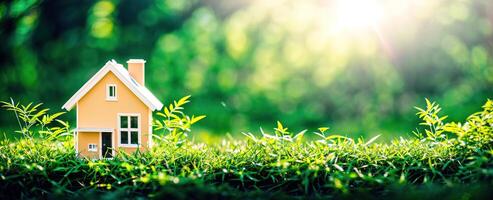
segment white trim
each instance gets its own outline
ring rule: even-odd
[[[88,152],[97,152],[98,148],[97,146],[99,146],[97,144],[93,143],[89,143],[88,146]],[[91,144],[92,146],[95,148],[91,148]]]
[[[102,159],[103,158],[102,153],[102,146],[103,148],[102,141],[102,132],[99,132],[99,142],[101,150],[99,152],[99,159]]]
[[[74,146],[75,151],[76,155],[77,156],[79,155],[77,155],[78,153],[78,144],[77,139],[78,141],[78,135],[76,130],[73,130]]]
[[[160,110],[163,105],[148,89],[143,86],[139,84],[131,77],[126,69],[121,65],[112,60],[110,60],[92,77],[62,106],[62,109],[71,110],[76,103],[88,92],[110,71],[114,73],[139,99],[150,108],[154,111],[155,110]]]
[[[74,131],[83,132],[113,132],[114,129],[112,128],[78,128],[73,130],[76,130]]]
[[[117,134],[116,130],[117,130],[119,129],[114,129],[112,132],[112,150],[113,158],[115,157],[116,153],[117,144],[116,142],[116,138],[118,134]]]
[[[130,59],[126,62],[129,63],[133,63],[144,64],[147,62],[143,59]]]
[[[141,138],[142,134],[141,127],[141,114],[139,113],[118,113],[117,116],[117,124],[118,146],[121,147],[139,147],[141,144]],[[125,116],[128,117],[128,121],[127,122],[129,127],[131,126],[131,116],[137,116],[138,122],[138,126],[137,128],[126,128],[123,130],[128,132],[128,144],[122,144],[121,141],[120,135],[121,129],[121,125],[120,120],[121,116]],[[138,135],[138,140],[137,144],[131,144],[131,132],[133,131],[137,131]]]
[[[149,113],[148,120],[148,124],[149,128],[148,133],[148,143],[147,145],[150,149],[153,145],[153,140],[152,142],[153,137],[152,136],[153,132],[152,134],[153,129],[152,124],[152,112],[149,108],[148,113]]]
[[[118,100],[117,91],[117,85],[115,84],[106,84],[106,101],[116,101]],[[113,87],[114,96],[110,96],[110,87]]]
[[[79,135],[77,131],[75,129],[74,132],[74,145],[75,149],[76,157],[78,157],[78,135]],[[79,121],[79,107],[77,102],[76,104],[76,129],[78,129]]]

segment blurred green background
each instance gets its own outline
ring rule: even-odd
[[[345,1],[247,0],[142,0],[64,1],[15,0],[0,3],[0,100],[7,100],[11,97],[24,103],[43,102],[55,112],[109,59],[114,59],[123,64],[130,58],[146,59],[146,85],[166,104],[185,95],[192,94],[192,103],[186,108],[190,114],[207,114],[207,118],[196,126],[199,133],[211,133],[217,137],[229,133],[236,135],[243,131],[272,130],[277,119],[295,131],[307,128],[312,131],[321,126],[331,126],[331,132],[356,137],[370,137],[381,133],[387,138],[398,136],[408,136],[418,123],[413,105],[423,106],[425,96],[440,103],[452,121],[462,120],[475,111],[493,94],[493,1],[481,0],[422,0],[382,1],[360,0]],[[15,127],[14,115],[3,111],[0,114],[0,131],[7,132]],[[76,115],[73,111],[64,117],[73,123]]]

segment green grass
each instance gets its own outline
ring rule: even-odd
[[[245,133],[245,139],[228,139],[212,144],[191,142],[186,139],[192,123],[184,123],[184,127],[175,127],[157,140],[158,144],[150,151],[128,155],[120,152],[113,160],[98,160],[76,159],[71,138],[64,136],[41,139],[26,138],[14,141],[4,140],[0,145],[0,197],[69,197],[86,198],[100,196],[107,198],[150,197],[164,197],[181,199],[190,198],[200,199],[217,198],[328,198],[402,198],[413,199],[426,197],[430,199],[436,198],[463,199],[492,197],[489,190],[493,184],[493,101],[488,100],[482,111],[472,114],[464,123],[444,123],[445,118],[439,115],[439,106],[427,101],[426,109],[419,109],[418,116],[423,119],[423,129],[415,131],[416,139],[397,138],[388,143],[379,143],[377,137],[368,140],[353,139],[331,134],[329,129],[321,128],[315,133],[321,140],[306,140],[302,138],[306,132],[292,133],[280,123],[272,133],[262,131],[260,135]],[[170,117],[173,109],[169,109],[164,116],[160,128],[169,127],[170,121],[180,119],[190,122],[195,118]]]

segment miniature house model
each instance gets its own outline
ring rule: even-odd
[[[101,158],[109,158],[113,157],[116,151],[123,151],[129,153],[139,150],[143,151],[152,146],[152,111],[159,110],[164,106],[144,85],[145,75],[145,60],[139,59],[131,59],[127,62],[128,66],[128,70],[113,60],[109,61],[91,78],[63,105],[62,109],[70,110],[75,107],[76,109],[76,129],[74,130],[75,148],[78,156],[96,159]]]

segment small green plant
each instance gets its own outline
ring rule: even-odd
[[[188,135],[191,131],[191,126],[206,117],[205,115],[196,116],[192,115],[191,117],[187,115],[183,112],[184,108],[184,105],[190,102],[189,99],[192,96],[190,95],[184,97],[177,101],[175,101],[168,106],[163,108],[163,112],[157,112],[157,115],[162,117],[162,119],[158,119],[154,121],[154,126],[156,131],[163,130],[163,136],[154,135],[156,138],[179,145],[186,141]]]
[[[327,132],[330,128],[328,127],[320,127],[319,129],[318,127],[318,132],[313,132],[313,133],[321,138],[320,140],[317,140],[318,144],[321,144],[331,146],[343,143],[349,143],[354,144],[354,140],[348,137],[347,137],[340,135],[332,134],[334,135],[328,135]]]
[[[66,112],[59,112],[52,114],[48,114],[49,108],[42,108],[42,103],[36,104],[34,105],[32,102],[27,105],[23,105],[18,102],[16,104],[12,98],[10,102],[1,101],[2,107],[3,108],[14,113],[19,126],[19,130],[14,131],[21,134],[24,137],[29,138],[33,138],[36,132],[32,130],[34,128],[38,129],[37,134],[42,138],[50,140],[69,135],[69,131],[70,127],[68,122],[57,119]],[[56,125],[52,124],[57,121]]]
[[[262,135],[262,139],[259,139],[249,132],[247,133],[241,133],[244,135],[248,138],[255,142],[266,142],[275,143],[280,142],[281,144],[285,142],[296,142],[298,143],[302,141],[304,135],[307,130],[303,130],[295,134],[288,131],[288,128],[284,126],[281,122],[277,121],[277,127],[274,128],[274,134],[270,134],[265,132],[261,127],[260,131]]]
[[[491,132],[493,132],[493,101],[488,99],[486,103],[483,106],[483,111],[477,112],[469,116],[464,123],[457,122],[453,122],[447,123],[443,126],[443,130],[447,132],[456,136],[457,141],[460,146],[471,147],[466,144],[485,145],[493,142],[493,138]]]
[[[426,127],[424,136],[419,130],[412,132],[420,139],[427,139],[433,141],[442,141],[446,139],[445,128],[444,130],[445,125],[443,121],[449,116],[440,116],[439,113],[441,110],[440,106],[434,102],[430,102],[426,97],[426,109],[422,109],[424,108],[414,107],[419,111],[415,114],[424,121],[419,124]]]

